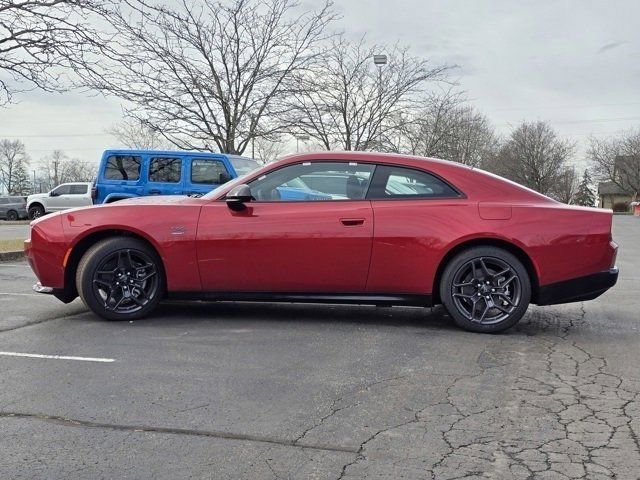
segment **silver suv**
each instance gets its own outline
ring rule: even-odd
[[[2,196],[0,199],[0,219],[11,221],[28,218],[26,197],[17,196]]]

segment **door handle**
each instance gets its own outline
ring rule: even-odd
[[[348,226],[360,226],[364,224],[365,220],[364,218],[343,218],[339,220],[343,225]]]
[[[162,192],[158,189],[152,189],[148,191],[150,192],[148,193],[153,194],[159,194]]]

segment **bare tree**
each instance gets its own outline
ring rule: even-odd
[[[622,136],[602,139],[591,137],[588,155],[597,178],[612,182],[630,195],[640,193],[640,128],[625,132]]]
[[[86,86],[108,95],[113,95],[128,102],[127,115],[158,132],[178,148],[243,153],[253,138],[269,136],[285,130],[289,125],[284,118],[284,98],[290,93],[293,74],[309,68],[318,56],[319,46],[327,36],[325,27],[334,17],[330,3],[323,4],[319,10],[300,12],[296,0],[232,0],[223,3],[213,0],[189,0],[163,5],[144,0],[126,0],[113,4],[102,13],[117,34],[111,42],[104,44],[99,62],[76,69]]]
[[[135,119],[125,119],[124,121],[107,129],[106,132],[114,136],[124,147],[134,149],[149,149],[153,150],[170,148],[171,144],[155,129],[150,127],[145,123]]]
[[[282,156],[286,147],[281,137],[269,138],[263,138],[265,137],[255,140],[254,156],[257,160],[264,164],[272,162],[276,160]]]
[[[488,119],[466,102],[461,92],[449,91],[430,93],[423,102],[424,106],[419,110],[407,121],[401,122],[401,134],[398,141],[397,150],[415,155],[430,157],[436,157],[459,162],[474,167],[479,166],[495,155],[498,149],[498,139]]]
[[[573,204],[574,202],[578,187],[579,180],[576,171],[574,167],[565,167],[560,173],[550,193],[551,196],[562,203]]]
[[[428,82],[442,79],[449,66],[432,66],[428,61],[412,57],[407,49],[396,46],[391,48],[366,44],[364,38],[357,43],[350,42],[343,37],[335,38],[322,62],[318,63],[312,71],[306,71],[297,76],[298,88],[292,93],[289,109],[294,133],[308,136],[328,150],[335,149],[351,150],[390,149],[398,128],[398,120],[407,115],[416,104],[415,99],[426,87]],[[373,60],[373,55],[386,53],[389,63],[377,72]]]
[[[9,194],[21,194],[24,186],[26,173],[30,160],[23,142],[19,140],[2,140],[0,143],[0,182]]]
[[[553,195],[566,169],[566,165],[574,150],[574,146],[571,142],[558,138],[551,126],[544,122],[524,122],[514,129],[509,137],[501,148],[495,160],[483,165],[486,169],[510,179],[539,192],[545,195]]]
[[[89,26],[88,18],[95,9],[100,9],[103,0],[0,0],[0,73],[6,74],[12,81],[0,77],[0,105],[10,102],[13,94],[23,89],[37,87],[47,90],[64,90],[67,86],[63,80],[62,69],[80,61],[84,54],[98,38]]]
[[[50,155],[40,160],[40,168],[41,174],[40,179],[42,186],[49,190],[54,189],[58,184],[73,182],[89,182],[96,178],[97,166],[87,162],[70,158],[62,150],[54,150]]]

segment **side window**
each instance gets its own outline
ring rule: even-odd
[[[9,203],[9,199],[5,198],[0,198],[0,205],[7,204]]]
[[[53,193],[57,196],[62,195],[66,195],[70,194],[71,189],[70,187],[72,186],[68,185],[61,185],[53,190]]]
[[[70,194],[75,195],[83,195],[87,193],[88,186],[86,185],[71,185],[70,188]]]
[[[180,158],[158,158],[160,157],[151,159],[148,178],[150,182],[179,183],[181,179],[182,161]]]
[[[191,166],[191,182],[197,184],[216,184],[221,183],[221,173],[228,179],[228,173],[224,165],[221,161],[208,159],[193,159]]]
[[[121,180],[136,181],[140,178],[141,157],[136,156],[118,155],[114,155],[109,157],[108,158],[104,175],[106,179],[113,180]]]
[[[453,188],[443,181],[433,175],[423,171],[409,168],[390,166],[378,166],[367,198],[372,199],[407,198],[446,198],[457,197],[460,195]]]
[[[375,166],[370,164],[360,164],[353,162],[304,162],[306,163],[292,165],[282,168],[262,176],[250,183],[252,194],[258,201],[307,201],[330,200],[362,200],[366,196]]]

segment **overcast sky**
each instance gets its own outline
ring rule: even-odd
[[[414,55],[430,58],[434,62],[460,65],[454,75],[473,103],[488,116],[500,133],[507,134],[512,126],[525,119],[549,121],[561,135],[576,141],[579,147],[574,161],[580,166],[588,136],[614,134],[640,124],[640,0],[598,1],[540,0],[536,1],[458,0],[336,0],[336,6],[342,17],[336,26],[355,39],[365,34],[371,42],[392,43],[399,42],[410,47]],[[19,138],[24,141],[31,156],[35,161],[55,149],[62,149],[71,156],[96,161],[104,148],[117,147],[117,141],[103,131],[121,119],[121,109],[117,100],[78,94],[51,94],[32,92],[20,96],[20,103],[0,110],[0,138]]]

